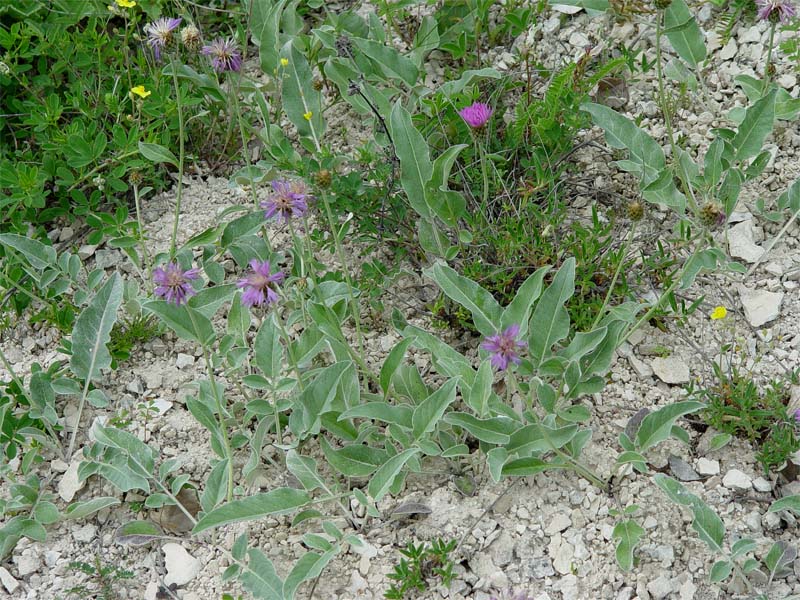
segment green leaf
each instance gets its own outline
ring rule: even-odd
[[[154,314],[175,332],[179,337],[197,342],[203,345],[208,345],[215,339],[216,335],[210,319],[198,311],[186,305],[178,306],[172,303],[160,300],[153,300],[143,304],[143,309]]]
[[[617,540],[615,553],[618,564],[623,571],[628,571],[632,569],[633,565],[633,553],[635,548],[645,531],[640,525],[633,520],[627,520],[617,524],[612,533],[613,538]]]
[[[166,162],[178,168],[179,163],[178,160],[172,152],[167,148],[159,144],[140,142],[138,144],[139,152],[147,159],[155,163],[161,163]]]
[[[794,561],[797,556],[797,550],[786,542],[781,539],[773,544],[764,560],[764,563],[773,575],[784,569]]]
[[[492,294],[470,279],[462,276],[444,263],[438,262],[423,272],[426,276],[435,281],[447,296],[471,312],[475,326],[483,336],[490,336],[499,332],[502,310]]]
[[[255,363],[264,375],[264,376],[273,381],[281,375],[284,358],[284,353],[280,338],[280,333],[274,312],[264,319],[254,341]]]
[[[703,34],[684,0],[672,0],[664,13],[664,32],[677,54],[693,68],[706,58],[706,50]]]
[[[470,414],[458,412],[451,412],[444,417],[444,421],[452,425],[460,427],[464,429],[477,439],[487,443],[499,445],[505,445],[509,443],[511,438],[511,434],[517,429],[518,424],[506,417],[495,417],[482,420],[476,418]]]
[[[408,461],[420,451],[418,448],[409,448],[386,461],[375,473],[369,483],[366,491],[375,502],[379,502],[390,489],[395,479]]]
[[[647,415],[643,420],[636,435],[636,445],[639,451],[643,452],[661,442],[671,437],[671,429],[676,420],[682,416],[698,411],[706,407],[704,403],[692,401],[683,401],[662,408]]]
[[[710,571],[709,578],[710,582],[715,583],[719,583],[727,579],[730,575],[734,565],[728,560],[719,560],[714,563]]]
[[[318,150],[325,127],[325,123],[322,112],[323,108],[321,92],[313,88],[313,74],[305,57],[294,45],[294,40],[290,40],[281,48],[280,57],[286,59],[290,62],[285,68],[286,75],[283,79],[282,96],[283,106],[286,114],[301,136],[312,138]],[[310,112],[312,117],[308,120],[305,115]]]
[[[385,397],[388,393],[390,384],[393,376],[404,359],[408,346],[414,341],[410,337],[402,340],[391,349],[381,368],[379,380],[381,388]]]
[[[202,493],[200,497],[200,504],[203,511],[207,513],[211,511],[221,503],[225,498],[227,491],[229,474],[228,463],[228,459],[222,459],[216,463],[212,469],[207,479]]]
[[[295,564],[284,582],[283,591],[283,598],[286,600],[292,600],[297,589],[301,583],[317,578],[322,571],[327,565],[339,552],[339,547],[337,546],[321,555],[315,552],[309,552],[302,556]]]
[[[476,70],[468,70],[463,72],[458,80],[446,82],[439,87],[438,92],[445,97],[451,97],[462,92],[465,88],[476,80],[483,79],[501,79],[504,74],[493,68],[488,67]]]
[[[513,300],[503,311],[500,320],[500,330],[504,330],[511,325],[516,324],[520,327],[520,337],[524,339],[528,331],[528,323],[530,314],[536,302],[539,298],[542,290],[544,277],[550,270],[550,266],[545,266],[538,269],[527,278],[518,289]]]
[[[262,70],[266,75],[270,76],[277,71],[279,62],[279,34],[280,18],[287,0],[250,0],[250,31],[253,44],[259,48],[260,65]]]
[[[264,554],[260,549],[252,548],[248,550],[249,563],[238,578],[242,586],[260,600],[284,600],[283,591],[284,582],[278,576],[272,562]]]
[[[789,510],[800,516],[800,495],[794,495],[781,498],[770,505],[768,512],[777,512],[783,510]]]
[[[141,546],[164,536],[163,532],[151,521],[133,521],[124,524],[115,531],[114,538],[116,543],[124,545]]]
[[[94,380],[99,378],[102,370],[111,366],[111,356],[106,346],[110,339],[111,330],[117,318],[117,311],[121,303],[123,287],[121,278],[117,272],[105,283],[77,318],[72,336],[72,355],[70,361],[70,368],[78,378]]]
[[[692,509],[694,516],[692,526],[701,538],[712,550],[721,551],[725,533],[724,525],[717,513],[704,503],[698,502],[693,505]]]
[[[539,366],[549,352],[553,345],[567,336],[569,332],[569,316],[564,304],[574,293],[575,258],[569,257],[563,264],[554,277],[552,283],[543,293],[531,317],[528,342],[530,355],[534,366]]]
[[[111,427],[104,427],[97,421],[91,429],[95,440],[102,445],[120,450],[128,457],[130,466],[142,477],[154,477],[154,451],[137,437],[129,432]]]
[[[456,395],[456,387],[458,380],[454,378],[448,381],[415,408],[412,417],[412,424],[414,439],[418,440],[427,433],[433,431],[439,421],[447,408],[455,399]]]
[[[368,477],[390,458],[386,451],[375,448],[362,444],[349,445],[337,450],[333,448],[325,437],[320,437],[320,444],[327,462],[335,469],[347,477]]]
[[[212,318],[222,304],[231,300],[236,290],[236,284],[225,284],[206,288],[201,290],[195,295],[188,300],[188,306],[207,318]]]
[[[0,244],[10,247],[22,253],[34,269],[41,271],[50,266],[55,265],[57,256],[54,248],[46,245],[35,239],[11,233],[0,234]]]
[[[340,361],[323,369],[317,376],[311,384],[306,386],[295,401],[295,409],[290,416],[289,426],[294,433],[302,438],[309,434],[315,434],[319,432],[321,415],[330,410],[346,372],[354,372],[353,362],[347,361]]]
[[[354,407],[346,411],[340,415],[339,420],[358,418],[367,418],[396,424],[408,429],[412,429],[412,408],[406,405],[391,405],[384,402],[379,402],[368,402]]]
[[[588,11],[593,11],[604,12],[608,10],[610,6],[608,0],[550,0],[549,4],[563,4],[569,6],[575,6],[583,8]]]
[[[97,497],[89,500],[70,504],[65,511],[64,516],[70,519],[81,519],[109,507],[121,504],[120,500],[114,497]]]
[[[761,152],[764,141],[773,129],[775,117],[775,107],[776,89],[772,88],[771,92],[746,109],[745,117],[731,143],[735,151],[734,160],[743,161],[755,156]]]
[[[489,401],[493,394],[494,372],[492,368],[490,360],[486,359],[481,364],[479,368],[473,384],[469,387],[467,392],[461,391],[467,405],[482,418],[488,415],[489,409]]]
[[[729,443],[732,439],[732,435],[727,433],[719,433],[712,437],[709,443],[709,451],[717,450],[723,447]]]
[[[200,519],[192,530],[193,535],[206,530],[228,524],[256,519],[275,514],[286,514],[310,502],[311,499],[306,492],[286,487],[274,489],[268,492],[229,502],[206,514]]]
[[[325,484],[317,472],[317,467],[316,462],[313,458],[302,456],[293,449],[289,449],[286,458],[286,467],[300,482],[306,491],[311,492],[317,488],[326,489]]]
[[[377,63],[386,74],[390,77],[398,78],[405,82],[410,88],[416,84],[419,73],[418,69],[411,60],[402,55],[393,47],[371,40],[354,37],[351,40],[364,54]]]
[[[492,480],[497,483],[502,479],[502,470],[508,458],[508,451],[503,447],[498,447],[492,449],[487,452],[487,463]]]
[[[430,209],[425,201],[425,191],[426,185],[433,175],[433,166],[431,162],[428,144],[419,131],[414,127],[410,115],[398,98],[391,111],[389,124],[401,170],[401,183],[411,206],[424,220],[431,221],[433,217]]]
[[[556,465],[552,465],[542,459],[534,457],[526,457],[506,462],[502,468],[501,474],[506,477],[518,477],[534,475],[545,471],[564,467]]]

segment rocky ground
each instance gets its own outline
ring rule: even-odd
[[[463,496],[448,474],[411,477],[401,498],[387,497],[378,507],[387,515],[398,503],[415,500],[431,508],[424,518],[405,521],[372,521],[363,533],[368,550],[341,556],[330,564],[312,597],[322,599],[381,599],[402,545],[438,537],[460,539],[454,585],[429,597],[486,600],[498,589],[528,590],[532,599],[698,600],[736,597],[742,590],[707,584],[713,556],[690,529],[691,514],[670,502],[647,476],[622,478],[613,497],[568,473],[551,473],[495,486],[476,460],[476,494]],[[771,142],[775,155],[760,184],[746,187],[726,239],[731,253],[747,264],[760,263],[753,275],[742,281],[724,276],[703,276],[689,293],[692,298],[705,294],[705,304],[680,331],[640,330],[620,348],[605,391],[583,400],[592,410],[593,439],[585,452],[586,461],[602,475],[610,475],[619,449],[617,438],[630,417],[642,408],[656,409],[684,397],[683,385],[691,380],[710,381],[710,360],[718,360],[722,344],[735,341],[739,349],[733,360],[763,382],[797,366],[800,329],[798,227],[794,224],[774,248],[764,254],[780,227],[754,216],[753,203],[757,198],[773,199],[800,174],[800,133],[795,123],[779,126]],[[0,595],[25,600],[66,598],[68,590],[86,580],[69,562],[99,560],[134,571],[136,577],[116,583],[117,598],[205,600],[239,592],[237,586],[220,582],[227,563],[219,548],[230,548],[236,535],[244,531],[284,572],[301,553],[302,526],[291,528],[287,517],[245,523],[190,540],[180,519],[169,512],[152,516],[176,537],[167,543],[137,547],[115,545],[114,529],[134,517],[129,504],[143,498],[127,493],[122,505],[81,523],[66,521],[50,526],[46,543],[19,542],[10,561],[0,567]],[[206,430],[184,408],[187,385],[205,376],[197,348],[167,335],[135,349],[130,359],[104,381],[105,393],[114,400],[110,409],[85,411],[81,430],[150,398],[160,413],[137,431],[162,457],[186,456],[183,470],[199,485],[207,478],[211,456]],[[680,479],[724,518],[728,544],[741,537],[756,538],[760,557],[774,540],[797,541],[798,527],[790,515],[765,513],[771,501],[784,494],[800,494],[800,484],[763,475],[749,443],[737,440],[717,451],[708,448],[710,434],[691,430],[691,447],[674,442],[662,445],[652,463]],[[676,125],[685,135],[687,150],[702,153],[725,111],[746,101],[732,79],[739,73],[760,74],[769,33],[765,24],[740,26],[721,48],[708,4],[699,13],[713,57],[702,75],[702,92],[680,109]],[[555,12],[518,43],[532,43],[541,57],[581,54],[587,47],[605,43],[610,25],[603,19]],[[229,186],[227,180],[196,176],[186,181],[180,234],[183,240],[215,223],[218,212],[230,205],[252,202],[247,194]],[[57,331],[42,327],[30,328],[23,320],[4,332],[1,344],[19,374],[27,372],[34,361],[46,366],[59,359]],[[637,551],[638,563],[630,574],[616,567],[612,534],[616,519],[608,511],[637,503],[646,533]],[[56,460],[41,467],[40,476],[55,481],[62,508],[71,501],[118,493],[94,477],[84,485],[77,481],[76,466]],[[650,73],[631,85],[626,110],[657,138],[664,135]],[[608,167],[608,154],[590,146],[578,156],[580,170],[592,174],[594,187],[630,195],[631,182]],[[172,228],[173,191],[148,201],[145,212],[148,234],[156,251],[165,249]],[[424,306],[437,291],[417,274],[404,277],[393,301]],[[369,333],[367,355],[377,364],[399,338],[387,328]],[[800,563],[798,559],[788,575],[772,583],[771,598],[800,594]],[[96,266],[126,270],[124,258],[117,250],[84,248]],[[793,67],[779,56],[777,81],[797,98],[799,90]],[[612,39],[649,38],[651,31],[629,23],[610,27]],[[285,473],[264,471],[251,483],[252,492],[285,484]],[[639,235],[643,241],[664,226],[667,214],[649,213]],[[502,48],[489,54],[499,67],[514,69],[513,56]],[[727,307],[730,315],[723,321],[709,321],[708,314],[718,303]],[[574,209],[586,215],[592,198],[577,197]],[[64,406],[66,424],[73,426],[76,407]],[[421,310],[410,319],[422,327],[431,326]],[[475,349],[477,339],[452,340]],[[432,60],[429,77],[437,78],[439,66]],[[413,359],[424,366],[428,358],[419,352]]]

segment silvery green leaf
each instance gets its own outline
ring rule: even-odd
[[[437,337],[417,327],[409,325],[402,332],[404,337],[414,336],[414,346],[427,350],[431,354],[431,358],[438,371],[448,377],[460,377],[466,385],[472,387],[477,373],[471,366],[468,360],[460,353]]]
[[[399,53],[395,48],[372,40],[352,37],[350,42],[354,43],[363,54],[376,63],[388,78],[400,79],[410,87],[412,87],[416,84],[419,72],[413,61]]]
[[[353,363],[348,361],[341,361],[327,367],[320,372],[311,384],[307,385],[296,399],[295,410],[291,413],[289,423],[290,429],[298,436],[303,438],[310,434],[315,434],[319,432],[321,415],[329,411],[340,387],[339,385],[346,372],[353,369]]]
[[[393,405],[383,402],[367,402],[363,404],[352,408],[340,415],[339,420],[358,418],[368,418],[399,425],[407,429],[412,429],[412,419],[413,409],[407,405]]]
[[[777,512],[783,510],[788,510],[794,512],[795,514],[800,515],[800,495],[792,495],[780,499],[772,503],[767,512]]]
[[[569,257],[563,264],[554,277],[551,284],[543,292],[531,316],[528,340],[529,353],[536,368],[547,356],[553,345],[566,337],[569,332],[569,316],[564,305],[574,293],[575,258]]]
[[[284,360],[284,354],[283,347],[280,340],[280,334],[276,319],[274,312],[263,320],[254,342],[255,362],[258,367],[267,378],[274,381],[281,373]]]
[[[508,458],[508,451],[503,447],[498,447],[492,449],[487,452],[487,463],[492,480],[496,483],[498,483],[502,476],[502,470]]]
[[[229,459],[222,459],[217,462],[212,469],[210,474],[207,479],[202,493],[200,497],[200,504],[203,511],[207,513],[211,511],[221,503],[225,498],[227,491],[229,474],[228,463]]]
[[[513,299],[502,311],[499,329],[503,330],[516,323],[520,328],[520,337],[524,339],[528,331],[528,323],[531,312],[542,291],[544,277],[552,267],[544,266],[533,272],[519,287]]]
[[[493,68],[484,68],[476,70],[467,70],[462,73],[458,80],[446,82],[440,86],[438,90],[443,96],[450,97],[463,91],[465,87],[469,85],[474,81],[478,79],[500,79],[503,77],[502,73]],[[598,1],[604,2],[607,0],[599,0]]]
[[[671,429],[675,421],[682,416],[701,410],[707,406],[703,403],[692,401],[683,401],[662,408],[644,417],[638,429],[635,440],[638,449],[641,453],[669,438],[671,434]]]
[[[545,471],[554,469],[565,468],[565,466],[551,464],[539,458],[533,457],[527,457],[509,461],[504,464],[501,471],[502,476],[507,477],[518,477],[534,475]]]
[[[154,452],[150,447],[129,432],[111,427],[104,427],[97,421],[92,428],[92,434],[97,442],[106,446],[120,450],[127,456],[131,465],[142,477],[154,477]]]
[[[425,189],[426,185],[433,175],[433,165],[430,158],[429,145],[420,132],[414,127],[411,116],[398,99],[392,108],[389,123],[390,128],[401,170],[401,183],[411,207],[426,221],[431,222],[433,215],[425,200]]]
[[[212,323],[205,315],[185,304],[180,306],[161,300],[155,300],[144,303],[143,309],[154,314],[175,332],[179,337],[197,342],[204,346],[210,344],[216,336]]]
[[[114,538],[116,543],[124,545],[140,546],[148,543],[156,539],[163,537],[163,533],[155,524],[150,521],[134,521],[123,524],[115,531]]]
[[[284,582],[278,576],[273,564],[262,551],[256,548],[249,548],[248,553],[248,560],[247,568],[242,571],[239,580],[243,587],[257,598],[261,600],[285,600],[283,592]]]
[[[236,284],[226,284],[224,285],[217,285],[202,289],[193,296],[189,298],[188,303],[190,307],[206,317],[212,318],[221,305],[231,300],[236,290]]]
[[[509,443],[511,439],[511,434],[517,429],[518,424],[507,418],[503,417],[494,417],[486,419],[479,419],[467,413],[457,412],[450,412],[445,416],[443,420],[452,425],[460,427],[469,432],[472,436],[481,441],[492,444],[501,445],[505,445]]]
[[[701,501],[696,503],[691,507],[694,515],[692,526],[701,538],[712,550],[721,551],[724,538],[725,531],[723,523],[717,513]]]
[[[289,513],[302,506],[309,503],[311,499],[306,492],[284,487],[229,502],[207,513],[198,521],[193,530],[193,534],[224,525],[261,518],[269,515]]]
[[[408,346],[413,342],[413,338],[410,337],[402,340],[392,348],[382,366],[380,372],[380,385],[385,397],[388,393],[392,378],[402,362],[405,356]]]
[[[327,462],[335,469],[347,477],[367,477],[373,473],[390,458],[386,451],[363,444],[355,444],[336,449],[332,447],[325,437],[320,437],[320,444]]]
[[[757,546],[754,540],[748,538],[744,538],[737,541],[732,545],[731,550],[731,557],[736,558],[749,552],[755,550]]]
[[[287,469],[299,480],[305,490],[310,492],[318,488],[326,489],[325,484],[317,472],[317,467],[316,462],[313,458],[302,456],[292,449],[287,452],[286,461]]]
[[[453,378],[448,381],[433,393],[414,409],[412,416],[412,429],[415,440],[420,440],[424,434],[433,431],[449,405],[455,400],[456,392],[457,379]]]
[[[693,68],[706,58],[706,49],[704,41],[704,36],[684,0],[673,0],[664,12],[664,32],[677,54]]]
[[[735,136],[731,143],[734,149],[734,160],[745,161],[761,152],[764,141],[773,129],[775,117],[775,106],[776,92],[774,88],[765,96],[747,108],[744,119],[738,128]]]
[[[272,2],[261,0],[250,0],[250,30],[252,42],[259,48],[260,63],[262,71],[269,76],[276,72],[279,64],[279,27],[281,15],[287,0],[279,0]]]
[[[120,500],[114,497],[97,497],[86,501],[76,502],[69,505],[65,511],[64,516],[70,519],[81,519],[109,507],[121,504]]]
[[[719,560],[713,564],[709,576],[709,580],[713,583],[718,583],[727,579],[730,575],[734,565],[728,560]]]
[[[419,448],[409,448],[386,461],[376,472],[368,484],[367,491],[370,497],[376,502],[380,501],[383,497],[390,489],[395,479],[407,462],[419,452]]]
[[[31,375],[29,386],[31,406],[28,412],[29,416],[34,419],[41,419],[48,423],[52,426],[57,424],[58,418],[55,406],[55,391],[49,377],[41,371],[37,371]]]
[[[476,413],[482,418],[488,415],[489,409],[489,401],[493,393],[494,373],[489,359],[483,360],[478,370],[473,385],[465,392],[462,385],[462,395],[466,404]]]
[[[117,318],[117,311],[122,300],[122,280],[116,272],[100,289],[88,305],[77,318],[72,336],[72,355],[70,361],[70,368],[75,375],[82,379],[94,380],[100,377],[102,369],[110,367],[111,363],[111,356],[106,346],[110,339],[111,330]]]
[[[773,544],[764,560],[765,564],[773,576],[786,568],[793,563],[797,556],[797,549],[783,540],[779,540]]]
[[[283,598],[286,600],[292,600],[299,585],[305,581],[313,580],[317,578],[330,561],[339,553],[340,549],[338,545],[332,548],[321,555],[315,552],[309,552],[302,556],[294,565],[286,579],[283,586]]]
[[[35,239],[11,233],[0,234],[0,244],[11,247],[23,254],[33,268],[40,271],[56,263],[56,251],[52,246],[48,246]]]
[[[633,553],[635,548],[645,531],[635,520],[630,519],[619,523],[615,526],[611,536],[616,540],[616,548],[615,553],[618,564],[623,571],[629,571],[633,566]]]
[[[432,512],[431,508],[424,503],[412,501],[407,501],[396,506],[391,512],[391,516],[396,517],[407,517],[415,515],[424,515],[431,514]]]
[[[282,48],[280,52],[280,58],[286,58],[289,62],[284,68],[281,91],[283,106],[287,116],[301,136],[312,139],[318,149],[325,129],[325,122],[322,114],[324,109],[321,92],[313,88],[313,74],[306,58],[295,45],[295,40],[289,40]],[[310,112],[310,119],[306,118]]]

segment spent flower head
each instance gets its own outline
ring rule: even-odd
[[[269,261],[260,261],[256,259],[252,259],[249,263],[252,271],[247,277],[240,279],[237,283],[237,287],[244,290],[241,300],[243,304],[250,307],[264,304],[268,305],[277,301],[279,297],[271,284],[281,284],[285,275],[281,272],[271,273],[271,266]]]
[[[520,327],[514,323],[500,333],[487,337],[485,341],[481,344],[481,348],[487,351],[491,354],[490,361],[495,368],[500,371],[506,370],[511,363],[516,364],[520,363],[519,351],[528,346],[527,343],[516,339],[519,334]]]
[[[231,38],[218,38],[210,44],[202,47],[201,53],[211,58],[212,66],[218,73],[229,71],[239,71],[242,64],[242,58],[236,42]]]
[[[179,305],[183,304],[192,296],[196,293],[190,282],[196,280],[199,276],[199,269],[195,269],[183,270],[176,262],[171,262],[163,267],[159,267],[153,270],[153,280],[156,285],[154,292],[155,295],[169,302]]]
[[[479,102],[474,102],[473,104],[462,109],[458,113],[471,128],[481,128],[487,123],[493,112],[491,108],[487,104]]]
[[[756,0],[758,11],[757,15],[759,19],[777,21],[783,23],[787,22],[796,15],[796,8],[790,0]]]
[[[181,42],[189,51],[195,51],[201,46],[201,34],[198,28],[193,24],[189,24],[182,28],[180,33],[181,35]]]
[[[162,49],[166,49],[173,39],[173,32],[182,23],[182,18],[171,18],[163,17],[148,24],[143,28],[147,36],[147,43],[153,50],[156,60],[160,60]]]
[[[308,209],[308,202],[311,198],[306,185],[302,180],[292,180],[276,179],[271,182],[272,190],[268,199],[261,202],[260,206],[266,210],[265,219],[277,218],[278,221],[287,221],[292,217],[302,217]]]

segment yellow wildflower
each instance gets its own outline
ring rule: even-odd
[[[718,306],[713,309],[710,315],[711,320],[715,320],[724,319],[727,315],[727,309],[723,306]]]
[[[303,117],[308,121],[310,121],[311,120],[313,116],[313,112],[311,111],[309,111],[305,113],[304,112]]]
[[[124,8],[131,8],[135,7],[137,3],[133,0],[115,0],[117,5]]]
[[[142,98],[147,98],[152,92],[145,89],[144,85],[138,85],[131,89],[129,93],[134,94]]]
[[[281,58],[280,61],[281,66],[283,67],[287,67],[289,63],[289,60],[286,58]]]

